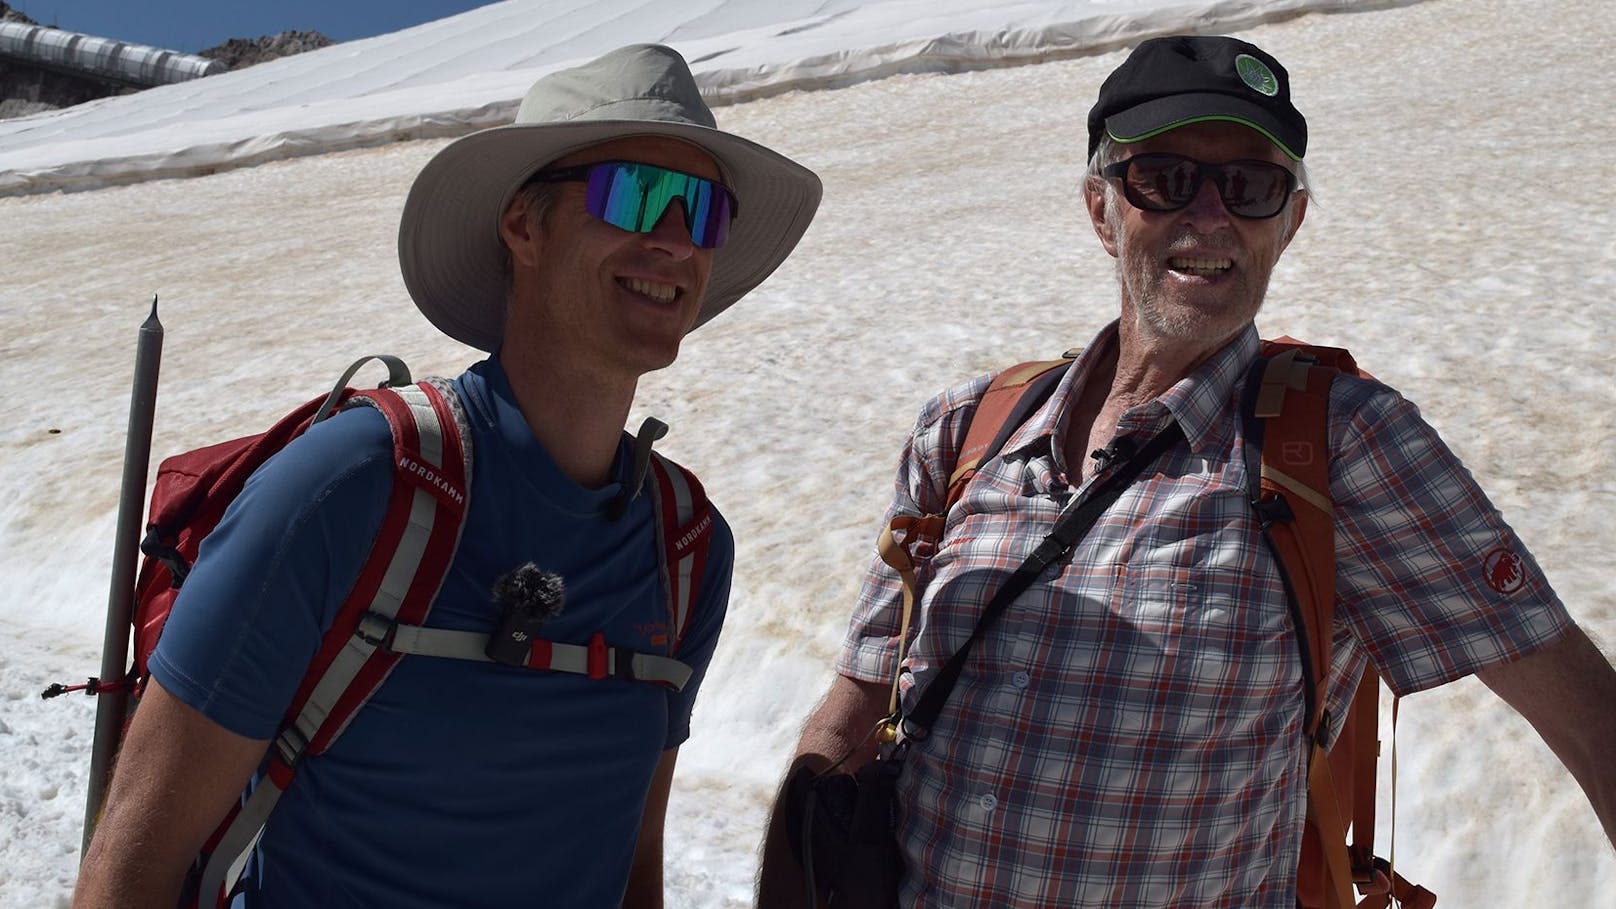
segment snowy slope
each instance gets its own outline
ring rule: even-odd
[[[731,616],[679,764],[669,822],[669,909],[747,906],[765,808],[801,718],[821,693],[886,501],[898,448],[921,402],[936,389],[987,369],[1083,343],[1115,310],[1114,275],[1072,196],[1082,165],[1081,119],[1100,80],[1123,56],[1110,52],[953,75],[914,74],[724,106],[719,123],[801,159],[825,178],[826,204],[796,255],[748,299],[688,339],[677,365],[644,378],[631,422],[655,414],[673,426],[661,448],[698,471],[736,531],[739,549]],[[1417,401],[1531,548],[1577,619],[1605,644],[1616,642],[1616,601],[1607,551],[1616,529],[1616,148],[1605,140],[1616,117],[1616,41],[1575,0],[1435,0],[1357,15],[1304,16],[1240,30],[1287,63],[1312,129],[1309,163],[1320,194],[1275,276],[1260,327],[1354,349],[1363,364]],[[158,292],[168,332],[157,415],[157,456],[260,429],[363,353],[394,351],[421,373],[456,373],[476,355],[435,333],[407,301],[394,254],[399,209],[414,173],[446,142],[442,138],[283,160],[186,180],[157,180],[87,192],[0,196],[0,378],[13,393],[0,442],[0,907],[66,906],[77,857],[93,705],[83,697],[41,703],[39,689],[96,672],[136,328]],[[1522,904],[1605,908],[1616,891],[1616,857],[1576,785],[1529,728],[1472,679],[1406,699],[1398,731],[1397,861],[1449,908]],[[179,121],[164,153],[177,156],[207,123]],[[1552,142],[1531,135],[1537,111],[1554,111]]]

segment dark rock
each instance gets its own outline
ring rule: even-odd
[[[30,25],[37,25],[38,23],[19,11],[15,10],[2,0],[0,0],[0,21],[12,21],[19,22]]]
[[[317,31],[287,31],[279,34],[251,39],[233,38],[218,46],[199,51],[197,55],[220,61],[233,70],[279,58],[317,49],[331,45],[333,41]]]

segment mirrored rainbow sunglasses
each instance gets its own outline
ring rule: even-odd
[[[726,242],[731,221],[738,211],[738,203],[732,191],[724,184],[705,178],[649,164],[625,161],[607,161],[572,167],[538,171],[529,181],[548,182],[582,181],[586,183],[586,209],[589,214],[615,227],[631,232],[648,233],[654,230],[669,205],[676,199],[682,202],[686,221],[694,245],[706,249],[716,249]]]

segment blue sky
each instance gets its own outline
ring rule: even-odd
[[[488,4],[493,0],[6,0],[10,6],[43,25],[192,53],[218,44],[232,37],[249,38],[291,30],[316,30],[339,42],[395,31]]]

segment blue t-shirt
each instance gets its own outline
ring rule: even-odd
[[[251,865],[239,907],[373,906],[408,907],[536,905],[616,908],[622,899],[651,775],[662,753],[688,737],[691,707],[720,632],[734,557],[731,531],[715,511],[709,558],[679,657],[696,671],[682,693],[652,684],[438,657],[406,656],[327,753],[306,761],[273,814]],[[392,445],[385,419],[371,408],[355,408],[317,425],[260,468],[205,543],[150,664],[161,686],[227,729],[252,738],[269,739],[370,549],[393,485]],[[454,380],[471,425],[474,465],[469,506],[460,546],[427,625],[491,633],[501,611],[490,596],[495,580],[528,561],[563,577],[565,606],[542,630],[552,640],[583,644],[599,630],[612,645],[659,654],[668,621],[649,491],[636,497],[617,521],[607,513],[632,467],[631,437],[625,436],[610,485],[590,491],[565,476],[531,434],[497,361],[489,359]]]

